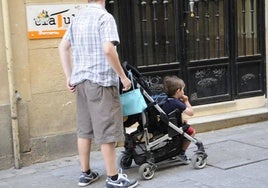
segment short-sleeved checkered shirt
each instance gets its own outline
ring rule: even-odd
[[[73,66],[71,80],[71,85],[76,85],[86,80],[89,80],[100,85],[105,86],[118,86],[119,79],[117,75],[109,64],[104,54],[102,47],[102,43],[105,42],[110,41],[117,45],[119,42],[119,38],[116,24],[114,19],[112,15],[107,12],[100,4],[93,3],[89,3],[88,7],[86,8],[77,15],[76,15],[64,36],[64,39],[69,41],[71,44],[73,56]]]

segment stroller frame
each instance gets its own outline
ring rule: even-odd
[[[168,144],[161,146],[162,143],[167,143],[172,142],[175,136],[169,132],[152,141],[150,139],[150,133],[148,130],[148,119],[146,110],[140,114],[142,119],[141,121],[143,132],[141,137],[145,140],[143,141],[135,139],[135,144],[140,145],[144,145],[145,149],[143,154],[137,154],[134,148],[128,148],[125,143],[126,152],[124,150],[118,159],[118,163],[121,168],[126,169],[130,167],[132,163],[133,158],[136,164],[140,165],[139,169],[139,173],[142,179],[148,180],[153,178],[155,171],[157,168],[157,164],[161,162],[171,158],[177,155],[180,150],[178,148],[178,144],[174,144],[179,140],[175,140],[170,147]],[[191,163],[195,169],[201,169],[205,167],[207,163],[207,155],[204,148],[203,143],[197,139],[192,137],[185,132],[182,127],[179,127],[170,121],[167,114],[164,112],[160,106],[145,90],[139,82],[137,82],[137,87],[140,88],[143,95],[148,102],[148,107],[153,107],[159,112],[160,116],[160,120],[166,124],[170,130],[175,131],[176,134],[182,136],[197,146],[197,149],[194,154],[191,158]],[[123,65],[124,71],[133,71],[133,78],[137,81],[134,76],[141,77],[141,74],[133,67],[125,62]],[[163,150],[166,156],[156,157],[155,152],[159,151],[160,148],[160,154]],[[137,135],[134,133],[125,136],[133,137],[141,134],[142,133],[137,133]],[[136,155],[138,157],[142,156],[142,160],[136,159]],[[168,151],[164,149],[167,147]],[[171,147],[172,151],[169,151]]]

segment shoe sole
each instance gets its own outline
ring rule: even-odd
[[[79,181],[78,186],[83,187],[87,186],[94,182],[98,180],[100,176],[98,176],[94,179],[93,179],[88,183],[80,183]]]
[[[138,185],[138,181],[136,181],[136,183],[130,186],[126,187],[121,187],[124,188],[134,188]],[[107,188],[106,185],[105,188]]]
[[[138,180],[136,183],[128,187],[129,188],[133,188],[137,186],[138,184]]]

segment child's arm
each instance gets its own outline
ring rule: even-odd
[[[188,115],[189,116],[193,116],[194,114],[192,107],[188,99],[188,96],[184,95],[183,95],[180,100],[186,105],[186,109],[182,112]]]

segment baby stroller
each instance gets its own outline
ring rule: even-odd
[[[139,167],[139,174],[141,178],[147,180],[152,179],[157,168],[157,164],[168,161],[177,156],[180,152],[183,143],[183,139],[187,139],[197,146],[197,150],[191,158],[191,163],[195,169],[201,169],[205,167],[207,163],[207,156],[202,142],[192,137],[186,133],[184,127],[177,124],[176,111],[175,111],[170,114],[166,114],[161,108],[161,100],[155,99],[150,95],[150,91],[147,86],[145,81],[142,77],[141,73],[135,68],[126,62],[124,62],[123,67],[126,72],[131,71],[133,76],[134,83],[136,88],[140,88],[147,104],[147,108],[142,113],[129,116],[127,120],[124,123],[125,136],[124,149],[118,159],[118,164],[121,168],[126,169],[130,168],[133,160]],[[127,133],[126,129],[135,123],[139,124],[134,132]]]

